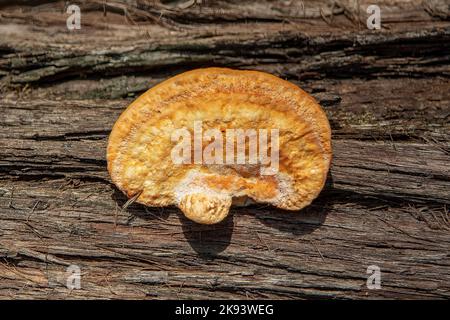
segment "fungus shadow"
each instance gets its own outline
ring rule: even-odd
[[[194,251],[195,250],[203,259],[213,260],[217,255],[223,251],[230,245],[234,228],[233,212],[231,211],[229,215],[221,222],[213,225],[206,225],[198,224],[186,218],[180,211],[179,217],[182,224],[182,228],[186,239]]]
[[[170,207],[165,210],[161,210],[157,208],[150,208],[137,203],[132,204],[127,210],[131,217],[154,221],[160,219],[166,220],[170,214],[176,213],[179,218],[184,236],[192,248],[200,256],[205,259],[212,260],[220,253],[224,251],[230,244],[234,227],[234,214],[236,213],[238,217],[243,214],[252,215],[266,226],[298,236],[309,234],[321,226],[324,222],[328,213],[329,206],[332,201],[333,185],[333,178],[329,172],[327,178],[324,188],[317,199],[313,200],[312,204],[301,210],[297,211],[288,211],[269,206],[262,209],[260,205],[255,204],[248,207],[242,208],[231,207],[229,216],[223,221],[217,224],[211,225],[204,225],[196,223],[186,218],[178,208],[174,207]],[[120,191],[116,190],[112,197],[121,208],[128,199]]]
[[[196,223],[186,218],[180,209],[173,206],[164,208],[152,208],[135,202],[128,207],[125,211],[129,216],[125,224],[130,224],[133,220],[137,218],[158,223],[163,223],[168,218],[170,214],[176,214],[179,219],[183,233],[185,238],[192,248],[200,256],[206,259],[214,259],[215,256],[226,249],[230,243],[234,225],[232,212],[236,209],[232,208],[230,215],[221,222],[213,225],[204,225]],[[115,201],[119,208],[122,208],[128,199],[120,190],[115,189],[111,197]],[[120,218],[123,220],[123,216]]]

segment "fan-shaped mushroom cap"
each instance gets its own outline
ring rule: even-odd
[[[232,204],[244,205],[250,202],[266,203],[286,210],[297,210],[306,206],[317,197],[324,185],[331,160],[331,133],[327,118],[320,106],[314,99],[294,84],[264,72],[235,70],[222,68],[208,68],[185,72],[160,83],[143,94],[125,110],[115,124],[109,138],[107,153],[108,169],[113,182],[129,197],[140,194],[135,201],[150,206],[178,206],[190,220],[206,224],[218,223],[225,218]],[[199,141],[195,134],[200,122],[202,133],[212,130],[223,134],[223,150],[223,157],[223,162],[209,163],[196,161],[194,151],[182,159],[184,163],[174,162],[173,155],[179,141],[174,139],[174,131],[189,134],[189,145],[201,146],[200,157],[204,156],[207,145],[219,137]],[[263,163],[259,157],[257,163],[249,163],[250,141],[256,131],[256,142],[265,135],[269,144],[266,155],[277,150],[278,161],[271,172],[263,172],[272,164]],[[226,135],[228,130],[253,129],[240,145],[246,153],[245,164],[236,160],[238,151],[232,146],[235,153],[231,156],[232,163],[226,161]],[[262,145],[258,144],[258,152],[263,152]],[[270,136],[270,131],[278,134]]]

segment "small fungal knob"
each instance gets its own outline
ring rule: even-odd
[[[230,207],[232,203],[232,198],[227,195],[208,195],[200,193],[186,194],[181,200],[178,205],[186,217],[198,223],[205,224],[214,224],[220,222],[228,215]]]

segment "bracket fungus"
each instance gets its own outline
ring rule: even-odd
[[[331,159],[331,130],[325,113],[314,99],[294,84],[267,73],[219,68],[205,68],[182,73],[155,86],[136,99],[121,115],[115,124],[110,135],[107,150],[108,170],[114,183],[130,198],[135,197],[136,202],[150,206],[178,206],[187,218],[202,224],[218,223],[226,217],[232,205],[246,205],[250,203],[263,203],[287,210],[298,210],[310,204],[319,194],[325,183]]]

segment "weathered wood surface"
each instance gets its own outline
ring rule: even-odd
[[[382,9],[382,30],[368,30],[365,25],[368,1],[359,1],[359,7],[352,1],[206,1],[186,7],[186,1],[80,1],[82,30],[67,31],[64,1],[0,1],[0,297],[5,298],[419,298],[450,298],[450,154],[449,138],[450,86],[450,13],[447,1],[375,1]],[[323,104],[332,124],[334,159],[327,185],[318,200],[302,212],[290,213],[263,206],[232,210],[234,215],[219,226],[200,226],[184,219],[176,209],[153,209],[134,204],[123,213],[120,209],[126,199],[110,182],[105,165],[105,149],[110,129],[120,113],[136,96],[165,78],[182,71],[203,66],[225,66],[269,71],[300,85]],[[82,268],[81,290],[66,289],[66,267],[74,263]],[[372,264],[382,268],[382,290],[366,289],[367,269]]]

